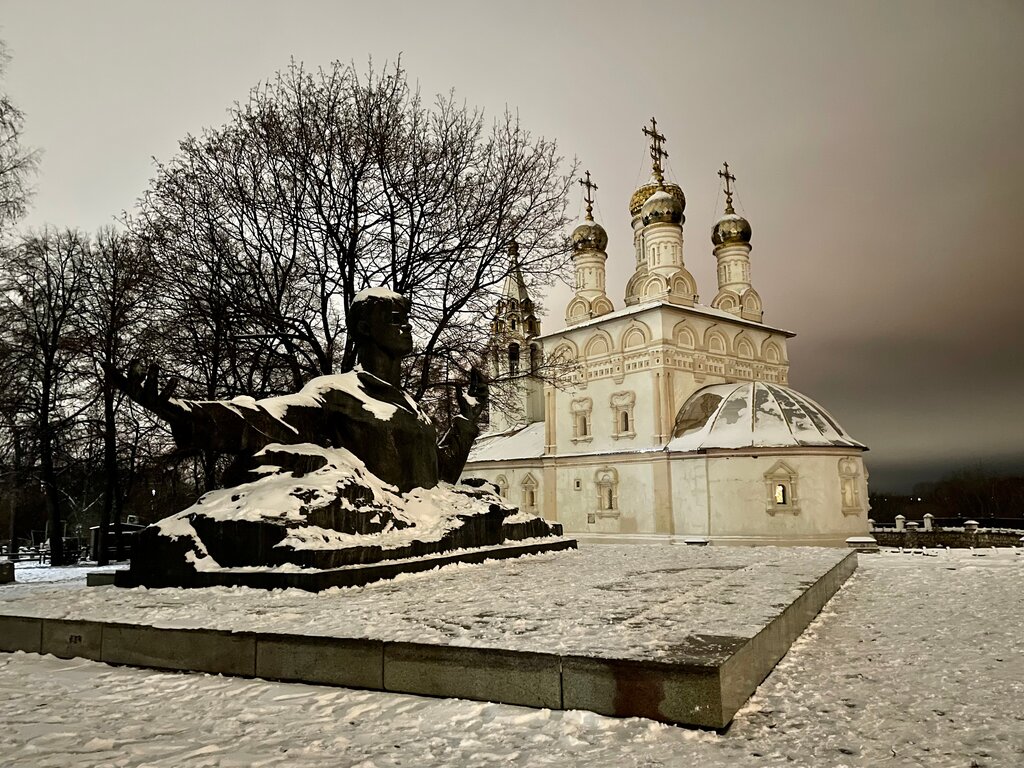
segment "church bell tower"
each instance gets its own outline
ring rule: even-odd
[[[542,347],[537,338],[542,330],[522,275],[518,245],[514,240],[509,249],[510,267],[492,322],[492,346],[490,373],[492,391],[489,413],[489,432],[505,431],[519,424],[543,421],[543,384],[537,374],[541,364]]]

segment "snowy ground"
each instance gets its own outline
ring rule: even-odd
[[[619,545],[591,547],[473,565],[456,565],[355,588],[337,588],[314,594],[296,589],[267,591],[248,588],[217,587],[198,590],[93,587],[37,582],[0,588],[0,614],[129,622],[165,627],[196,627],[348,637],[644,659],[672,657],[687,634],[706,634],[751,637],[845,556],[845,550],[817,548],[640,547]]]
[[[22,654],[0,654],[0,763],[6,766],[389,766],[701,766],[707,768],[734,766],[1022,766],[1024,757],[1024,550],[944,551],[935,556],[888,553],[861,556],[859,570],[797,642],[724,734],[689,731],[640,719],[618,720],[581,712],[562,712],[208,676],[161,673]],[[96,592],[66,585],[19,585],[17,589],[62,590],[68,599]],[[488,566],[476,566],[469,581],[477,581]]]

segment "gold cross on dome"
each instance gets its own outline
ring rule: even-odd
[[[653,161],[652,168],[655,179],[660,183],[664,180],[662,164],[660,159],[668,157],[668,153],[663,149],[662,144],[667,141],[666,137],[662,134],[658,133],[656,120],[653,116],[651,119],[651,128],[644,127],[642,130],[645,135],[651,137],[651,142],[650,155]]]
[[[719,171],[717,175],[725,180],[726,205],[726,213],[734,213],[732,205],[732,189],[729,182],[736,182],[736,177],[729,172],[729,167],[727,161],[724,164],[724,171]]]
[[[586,189],[584,200],[586,204],[586,219],[593,221],[592,213],[593,201],[592,192],[598,189],[598,186],[591,181],[591,176],[588,169],[585,173],[585,179],[579,179],[578,183]]]

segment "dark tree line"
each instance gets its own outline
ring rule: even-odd
[[[1018,520],[1024,525],[1024,475],[1010,475],[993,472],[981,467],[968,467],[949,473],[938,481],[916,484],[911,495],[873,494],[870,501],[872,506],[871,517],[880,523],[891,524],[897,515],[902,514],[909,520],[921,520],[927,512],[939,519],[973,519],[983,523],[987,519]]]
[[[569,258],[564,236],[566,197],[575,169],[565,169],[553,143],[530,135],[510,113],[490,122],[449,95],[425,104],[399,65],[365,74],[344,63],[312,72],[295,63],[230,109],[227,124],[181,140],[176,156],[157,164],[155,177],[122,227],[92,234],[56,229],[4,237],[0,265],[0,493],[7,498],[9,531],[20,539],[47,519],[52,559],[63,561],[61,532],[120,523],[128,511],[146,520],[167,514],[216,484],[222,456],[178,456],[166,431],[120,395],[106,372],[139,359],[156,364],[179,381],[175,396],[203,399],[273,395],[294,391],[316,376],[342,372],[355,364],[345,322],[352,299],[364,287],[386,286],[411,296],[416,350],[405,371],[407,388],[444,422],[449,416],[452,385],[465,379],[470,365],[486,358],[492,312],[511,267],[509,249],[517,242],[519,265],[528,284],[539,285],[563,275]],[[25,154],[20,189],[36,158]]]

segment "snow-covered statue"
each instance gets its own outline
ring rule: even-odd
[[[222,478],[225,485],[238,485],[260,463],[261,452],[270,444],[289,445],[308,443],[327,448],[344,448],[355,454],[375,476],[404,492],[416,487],[432,488],[440,481],[456,483],[478,431],[477,422],[487,403],[487,386],[477,369],[471,369],[467,399],[460,386],[455,389],[460,412],[439,444],[433,421],[400,386],[402,360],[412,352],[413,342],[408,317],[411,303],[404,296],[386,289],[369,289],[355,296],[348,318],[349,333],[354,337],[358,367],[349,373],[316,377],[296,394],[259,400],[241,396],[228,401],[191,401],[172,398],[173,386],[157,395],[158,368],[151,365],[144,379],[141,368],[134,365],[126,377],[114,373],[123,392],[167,422],[179,447],[186,450],[212,450],[238,457]]]
[[[348,373],[316,377],[296,394],[257,400],[245,396],[226,401],[193,401],[173,398],[174,382],[160,393],[156,365],[145,372],[134,363],[127,375],[112,372],[120,389],[168,423],[180,449],[211,450],[236,455],[223,480],[226,488],[205,494],[193,506],[145,529],[135,544],[130,572],[136,582],[151,586],[232,583],[229,569],[243,567],[327,569],[560,534],[560,526],[515,509],[489,489],[456,484],[478,430],[477,421],[487,402],[487,384],[474,368],[466,392],[455,390],[460,412],[441,441],[432,420],[400,386],[401,362],[412,350],[408,299],[387,289],[369,289],[355,296],[348,317],[349,333],[354,336],[358,366]]]

